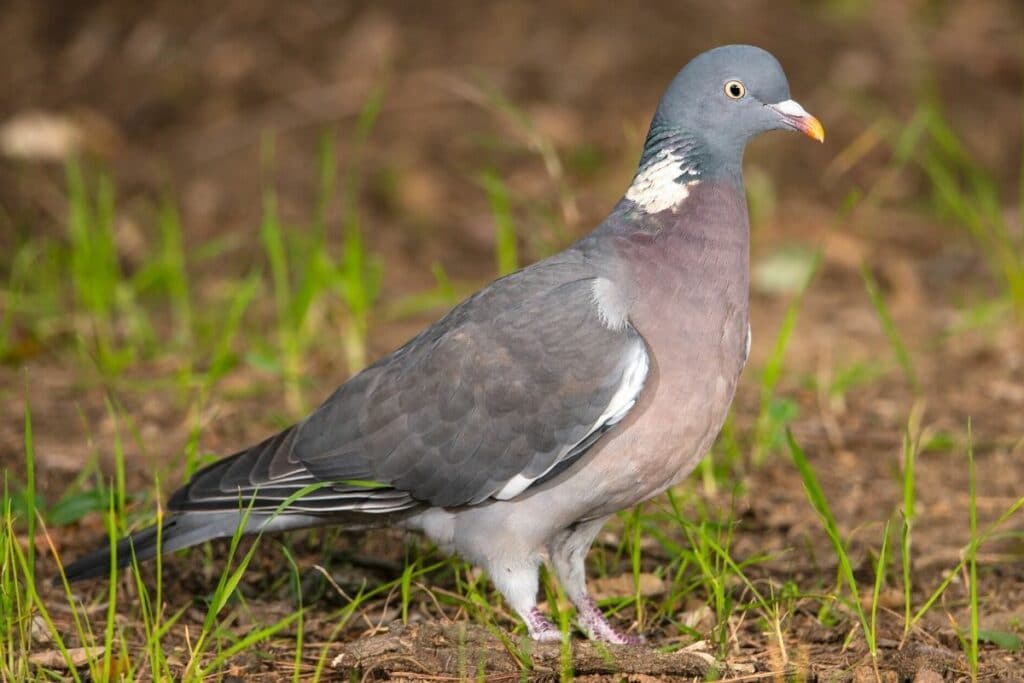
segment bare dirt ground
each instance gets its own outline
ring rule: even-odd
[[[0,118],[37,110],[72,121],[84,152],[109,167],[119,190],[118,248],[127,270],[148,245],[145,229],[162,194],[178,198],[189,248],[225,238],[231,251],[193,266],[196,288],[202,292],[247,272],[260,257],[261,140],[276,130],[275,173],[283,215],[299,221],[313,201],[317,141],[325,128],[339,130],[339,158],[345,163],[348,133],[371,90],[386,80],[389,94],[360,166],[370,185],[365,210],[369,247],[384,260],[383,305],[431,286],[433,261],[459,281],[483,284],[493,273],[493,226],[479,172],[497,168],[517,199],[518,230],[528,259],[540,254],[551,227],[533,207],[556,207],[571,237],[596,224],[629,181],[650,113],[668,80],[691,55],[719,43],[753,42],[773,51],[785,66],[796,98],[823,121],[830,136],[825,149],[780,135],[758,141],[748,153],[747,176],[769,187],[755,217],[754,264],[791,245],[824,246],[824,261],[800,312],[779,391],[799,406],[790,427],[810,457],[850,546],[862,586],[869,586],[883,525],[901,505],[900,456],[908,415],[919,410],[922,432],[949,438],[919,456],[914,574],[918,605],[957,563],[969,538],[966,445],[969,418],[977,461],[979,524],[991,522],[1024,492],[1024,334],[1010,320],[961,329],[967,310],[994,295],[995,283],[965,230],[927,210],[928,183],[911,170],[880,182],[890,158],[883,145],[848,154],[877,121],[909,117],[924,80],[935,88],[952,125],[1012,198],[1020,169],[1024,15],[1019,3],[726,2],[418,4],[402,3],[108,2],[9,2],[0,16]],[[158,381],[175,373],[174,361],[145,362],[130,371],[136,387],[111,389],[85,370],[65,338],[0,364],[0,462],[18,478],[23,468],[24,399],[32,406],[41,489],[54,500],[95,451],[108,464],[115,427],[104,402],[109,394],[134,420],[138,436],[126,444],[128,475],[137,491],[151,490],[155,471],[169,488],[180,480],[180,455],[194,422],[180,393]],[[830,590],[837,562],[789,459],[778,454],[759,467],[744,468],[738,487],[712,496],[695,482],[692,499],[736,520],[732,552],[739,559],[766,551],[772,558],[748,569],[757,582],[793,583],[807,594]],[[386,628],[396,617],[393,604],[374,602],[338,639],[336,676],[444,680],[467,675],[457,645],[470,641],[495,680],[520,678],[517,663],[493,633],[417,591],[411,626]],[[797,599],[785,622],[786,658],[762,622],[735,623],[722,676],[745,680],[787,671],[810,680],[874,680],[861,636],[846,641],[855,621],[823,625],[814,599]],[[959,636],[968,623],[967,589],[961,576],[906,640],[898,577],[892,577],[880,615],[881,667],[885,680],[960,680],[969,676]],[[333,628],[325,616],[340,603],[312,568],[333,552],[332,568],[354,585],[395,579],[409,551],[402,536],[384,532],[297,539],[293,548],[324,608],[306,619],[306,643],[325,643]],[[276,379],[244,366],[225,378],[203,415],[200,451],[223,454],[261,438],[290,418]],[[59,165],[2,158],[0,165],[0,253],[30,236],[64,234],[63,176]],[[1020,633],[1024,623],[1024,578],[1018,520],[978,558],[983,629]],[[712,675],[701,655],[615,652],[611,660],[578,642],[575,669],[580,680],[692,680]],[[758,412],[758,378],[791,295],[760,288],[753,293],[754,350],[736,404],[736,430],[749,430]],[[294,597],[274,579],[282,563],[278,545],[264,542],[242,590],[261,619],[295,609]],[[880,281],[922,384],[916,396],[902,375],[860,279],[864,263]],[[210,590],[220,564],[176,556],[165,561],[165,599],[175,610]],[[292,675],[294,634],[234,659],[231,680],[275,680]],[[487,103],[491,87],[523,111],[564,160],[568,196],[561,195],[523,126]],[[346,376],[344,358],[326,339],[311,352],[307,396],[315,403]],[[439,313],[375,317],[370,356],[388,351]],[[1024,681],[1024,655],[983,643],[983,680]],[[104,532],[98,514],[51,532],[63,557],[76,556]],[[814,386],[859,362],[879,370],[837,399]],[[853,188],[877,188],[876,199],[838,220],[838,207]],[[537,654],[534,676],[558,678],[558,652]],[[657,648],[679,642],[661,623],[646,623],[649,644]],[[429,580],[452,591],[452,573],[441,570]],[[202,624],[203,610],[188,609],[182,623]],[[638,618],[627,607],[615,617],[625,627]],[[705,596],[695,595],[677,611],[695,611]],[[666,562],[653,546],[644,567]],[[42,595],[58,605],[63,594],[46,586]],[[106,589],[83,587],[87,601]]]

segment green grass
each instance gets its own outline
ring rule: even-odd
[[[339,261],[333,272],[332,283],[335,291],[346,304],[348,315],[344,346],[350,372],[360,371],[367,363],[366,345],[369,328],[369,320],[380,290],[381,266],[378,258],[367,253],[364,247],[360,209],[360,193],[361,185],[358,165],[350,169],[347,188],[342,251]],[[384,101],[385,90],[382,86],[373,91],[362,111],[356,126],[353,143],[355,158],[359,158],[366,146]]]
[[[517,238],[508,191],[501,179],[494,171],[488,171],[481,176],[481,183],[487,194],[495,224],[495,244],[496,266],[498,275],[506,275],[520,268],[518,251]]]
[[[979,624],[979,608],[977,562],[978,539],[977,506],[977,481],[976,466],[973,447],[973,431],[968,420],[968,456],[969,520],[971,545],[966,554],[968,568],[970,619],[970,625],[969,629],[970,637],[967,653],[971,671],[972,680],[977,680],[979,668],[978,662]]]
[[[1019,217],[1016,226],[1009,219],[1024,199],[1024,161],[1018,171],[1016,182],[1016,201],[1003,190],[1004,180],[976,160],[951,122],[929,74],[923,73],[919,79],[913,113],[902,121],[883,110],[875,109],[872,117],[887,132],[879,136],[885,140],[891,153],[891,163],[866,192],[865,204],[878,205],[884,190],[894,181],[917,172],[924,175],[926,195],[924,205],[928,212],[969,235],[995,283],[998,293],[996,302],[990,301],[986,292],[979,297],[977,292],[965,300],[970,306],[985,309],[997,302],[999,309],[1010,308],[1019,322],[1024,314],[1024,223]]]
[[[877,672],[877,642],[876,613],[877,601],[886,552],[888,535],[888,523],[886,526],[875,572],[876,576],[875,589],[872,598],[870,616],[864,611],[860,597],[860,590],[848,550],[847,542],[843,538],[830,506],[806,455],[794,438],[791,431],[787,431],[787,438],[792,458],[798,472],[811,505],[822,523],[838,563],[838,574],[836,591],[832,596],[854,613],[866,641],[869,653]],[[849,592],[845,598],[841,593],[844,589]]]
[[[768,359],[765,363],[760,376],[760,405],[753,437],[753,442],[751,459],[755,465],[761,465],[767,456],[782,445],[786,424],[796,416],[796,404],[790,400],[778,397],[776,393],[779,382],[783,375],[785,355],[794,331],[798,315],[807,292],[821,265],[823,252],[819,249],[815,255],[810,269],[804,282],[787,307]]]
[[[68,236],[70,244],[70,271],[76,312],[87,319],[92,333],[89,338],[79,338],[82,352],[92,357],[101,372],[115,375],[134,360],[134,347],[118,333],[122,323],[126,322],[127,316],[118,315],[124,313],[126,290],[114,239],[114,185],[109,177],[100,174],[94,191],[88,187],[81,166],[74,161],[67,167],[67,179],[69,214],[68,219]]]
[[[703,519],[697,524],[679,516],[676,501],[670,498],[679,525],[684,531],[693,559],[699,570],[704,590],[710,597],[717,624],[711,636],[718,645],[718,654],[722,660],[727,660],[731,651],[730,630],[737,615],[752,610],[759,612],[766,623],[770,624],[784,662],[789,659],[782,629],[787,608],[784,601],[777,599],[774,593],[776,586],[769,582],[773,594],[766,598],[746,572],[765,558],[756,556],[738,562],[732,557],[730,548],[734,526],[731,522],[715,523]]]
[[[1024,507],[1024,497],[1019,498],[985,529],[979,533],[977,519],[976,472],[971,424],[967,424],[967,459],[969,541],[960,554],[960,561],[946,572],[946,576],[915,611],[913,603],[911,531],[916,501],[915,464],[917,457],[909,426],[904,443],[903,486],[901,546],[901,576],[904,600],[904,640],[947,592],[955,579],[963,572],[968,593],[967,599],[969,618],[966,637],[962,638],[972,677],[976,680],[979,670],[979,641],[983,632],[989,642],[1001,643],[1009,649],[1019,647],[1020,639],[1012,634],[982,631],[979,624],[980,610],[978,592],[977,555],[982,545],[998,537],[998,531]],[[838,566],[837,591],[828,593],[827,601],[838,601],[855,615],[877,673],[878,604],[889,561],[890,522],[885,522],[879,548],[874,565],[874,580],[868,613],[863,609],[861,596],[864,590],[857,581],[851,559],[849,540],[844,538],[806,454],[789,431],[788,438],[792,457],[803,483],[808,499],[819,518],[832,546]],[[846,588],[847,594],[843,596],[841,588]]]
[[[264,188],[261,236],[270,270],[277,321],[277,348],[249,356],[250,362],[283,377],[288,410],[296,416],[306,413],[302,378],[307,375],[306,361],[312,345],[320,335],[329,334],[328,321],[340,314],[343,333],[342,344],[349,371],[354,373],[367,364],[366,346],[371,314],[379,292],[381,273],[380,261],[365,249],[359,206],[361,180],[357,166],[347,176],[344,215],[340,227],[341,254],[333,255],[329,240],[329,216],[337,193],[335,143],[332,136],[326,135],[321,140],[318,163],[318,192],[311,225],[305,230],[283,224],[279,216],[277,194],[272,185]],[[383,99],[382,90],[370,98],[357,126],[354,145],[357,157],[369,136]],[[265,165],[273,167],[273,141],[267,137],[264,148]]]
[[[908,384],[916,395],[921,392],[921,387],[916,370],[900,333],[893,319],[883,294],[874,276],[866,264],[862,264],[861,273],[867,293],[889,343]]]
[[[912,585],[912,566],[911,559],[913,522],[916,516],[916,476],[917,445],[908,426],[903,442],[903,505],[901,511],[900,557],[904,607],[904,639],[910,631],[913,594]]]
[[[1019,319],[1024,319],[1024,232],[1008,223],[1005,210],[1007,198],[1001,196],[999,179],[974,160],[958,134],[953,130],[937,98],[933,95],[925,95],[917,114],[923,118],[926,135],[915,155],[915,161],[928,177],[932,196],[932,204],[937,212],[965,229],[977,243],[988,264],[990,272],[998,281],[1004,297],[1008,300]],[[1018,189],[1024,187],[1024,167],[1018,178]],[[1023,195],[1018,198],[1017,207],[1021,205]]]

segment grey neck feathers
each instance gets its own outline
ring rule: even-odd
[[[741,183],[741,156],[734,160],[731,154],[716,153],[703,137],[678,127],[668,125],[655,118],[649,130],[639,164],[638,173],[642,173],[644,169],[668,153],[683,159],[682,165],[684,171],[689,171],[688,180],[726,180]]]

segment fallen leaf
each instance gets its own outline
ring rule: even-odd
[[[752,287],[758,291],[768,294],[792,294],[803,288],[814,267],[816,258],[815,252],[805,248],[791,246],[779,249],[763,257],[754,265],[752,275]]]
[[[53,639],[48,626],[42,616],[38,615],[34,615],[30,623],[30,637],[33,644],[40,645],[45,645],[51,643]]]
[[[82,137],[81,130],[68,116],[35,111],[21,112],[0,125],[0,154],[12,158],[47,161],[63,161],[80,148]]]
[[[982,629],[978,631],[978,639],[983,642],[987,642],[995,645],[1005,650],[1016,652],[1020,650],[1022,646],[1022,641],[1016,634],[1004,631]]]
[[[705,604],[700,604],[693,609],[684,611],[681,615],[683,623],[689,628],[698,630],[702,630],[701,626],[705,624],[709,627],[714,625],[714,616],[710,608]]]
[[[611,598],[635,596],[638,586],[640,595],[644,597],[650,597],[663,594],[666,589],[664,582],[660,577],[650,573],[642,573],[637,577],[638,583],[634,582],[633,574],[622,574],[617,576],[601,578],[592,581],[591,586],[594,598],[598,601]]]
[[[58,648],[35,653],[29,656],[29,662],[33,665],[46,668],[66,670],[70,668],[79,668],[83,667],[93,660],[103,655],[105,647],[98,646],[94,647],[84,647],[70,648],[66,649],[67,658]]]

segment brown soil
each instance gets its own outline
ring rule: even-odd
[[[39,109],[73,123],[85,153],[101,161],[116,178],[119,196],[118,247],[129,272],[152,242],[153,207],[165,192],[179,199],[189,248],[228,238],[228,256],[193,264],[196,290],[204,295],[260,260],[261,138],[276,130],[275,177],[285,220],[307,221],[316,185],[316,148],[323,129],[338,131],[340,164],[348,169],[351,129],[371,89],[386,81],[389,93],[369,148],[356,159],[368,186],[364,210],[370,248],[384,259],[383,306],[432,285],[430,264],[439,261],[458,282],[483,283],[493,272],[493,223],[477,179],[482,169],[498,168],[517,201],[517,223],[528,258],[595,225],[628,182],[649,115],[667,81],[690,56],[717,43],[750,41],[772,50],[786,67],[795,97],[823,120],[830,136],[824,148],[780,135],[758,141],[747,155],[747,178],[767,179],[770,201],[755,214],[754,263],[794,244],[824,247],[825,262],[802,307],[779,392],[799,404],[791,429],[810,457],[850,547],[861,585],[869,588],[883,525],[901,506],[900,455],[908,415],[917,413],[923,435],[949,434],[953,445],[920,454],[914,545],[915,603],[919,605],[957,563],[968,538],[966,426],[970,418],[977,461],[979,524],[992,522],[1024,492],[1024,347],[1021,329],[1008,320],[950,333],[971,303],[985,301],[997,288],[965,230],[927,212],[929,188],[913,170],[885,177],[889,156],[881,145],[851,158],[866,129],[910,116],[923,71],[928,71],[954,128],[1011,198],[1020,171],[1023,13],[1017,2],[928,3],[788,2],[515,3],[471,4],[223,2],[13,2],[0,13],[0,110],[6,118]],[[129,372],[134,382],[107,386],[86,370],[64,337],[0,367],[0,463],[22,477],[24,400],[31,402],[41,489],[54,501],[91,456],[109,465],[115,427],[104,402],[110,396],[134,422],[125,453],[134,491],[180,480],[182,450],[196,421],[187,398],[165,381],[176,369],[171,361],[146,362]],[[330,616],[343,602],[311,567],[328,561],[342,588],[395,579],[408,550],[401,536],[381,531],[363,536],[317,534],[294,542],[310,594],[322,597],[305,621],[307,644],[337,639],[338,667],[329,676],[447,680],[473,674],[459,658],[460,644],[470,642],[496,680],[519,678],[518,667],[502,640],[422,589],[414,594],[412,627],[395,626],[394,602],[372,601],[351,627],[333,636]],[[748,569],[759,585],[792,581],[808,594],[832,590],[836,559],[787,457],[770,457],[762,467],[745,469],[739,489],[710,496],[694,481],[695,499],[736,520],[732,552],[737,559],[768,551],[771,559]],[[783,622],[787,655],[754,617],[735,625],[718,674],[745,681],[789,671],[816,680],[874,680],[862,638],[847,613],[828,626],[817,617],[821,602],[803,597]],[[966,581],[961,575],[910,636],[904,640],[899,576],[889,578],[879,614],[883,680],[961,680],[969,675],[958,634],[969,624]],[[276,379],[244,366],[223,380],[200,418],[202,453],[226,453],[266,435],[291,417]],[[65,212],[60,166],[0,158],[0,254],[32,235],[62,236]],[[983,547],[979,575],[983,629],[1020,633],[1024,627],[1024,566],[1016,517],[999,540]],[[587,643],[573,644],[577,677],[587,680],[703,679],[711,666],[702,654],[657,655],[649,649],[604,654]],[[758,411],[758,377],[790,296],[753,291],[754,350],[736,404],[736,433],[748,433]],[[264,542],[246,579],[238,629],[251,612],[264,622],[295,609],[294,597],[277,581],[283,561],[278,545]],[[875,272],[911,352],[922,387],[916,398],[897,365],[861,281],[861,264]],[[222,565],[196,554],[166,560],[168,612],[211,590]],[[272,680],[292,675],[294,632],[233,660],[232,680]],[[487,102],[493,88],[522,110],[567,163],[563,193],[530,145],[529,132]],[[309,363],[308,401],[317,401],[345,376],[344,360],[334,344],[316,346]],[[372,328],[371,356],[388,351],[440,313],[408,318],[377,317]],[[63,558],[76,556],[104,532],[97,514],[71,527],[49,530]],[[1024,681],[1024,655],[983,644],[982,678]],[[857,362],[879,369],[877,376],[832,399],[812,387]],[[876,188],[874,200],[837,222],[837,208],[852,189]],[[656,622],[643,624],[653,647],[693,643]],[[557,677],[559,652],[534,652],[536,676]],[[199,601],[181,620],[195,630],[206,612]],[[451,570],[428,576],[430,585],[452,590]],[[86,605],[103,600],[104,586],[83,587]],[[187,659],[180,628],[171,637],[174,658]],[[650,569],[668,561],[654,544],[645,560]],[[59,608],[62,592],[42,585],[43,598]],[[615,619],[626,628],[638,617],[626,608]],[[306,673],[315,667],[319,646],[301,661]],[[707,596],[696,594],[678,611],[695,610]],[[706,637],[712,625],[699,619],[694,629]]]

